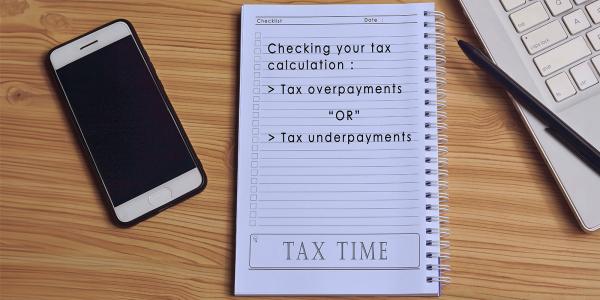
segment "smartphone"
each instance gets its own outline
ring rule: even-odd
[[[72,120],[74,130],[88,159],[91,168],[96,177],[111,214],[118,225],[130,226],[201,191],[207,183],[204,171],[173,109],[150,61],[131,23],[126,20],[116,20],[88,33],[56,47],[49,52],[48,62],[59,93],[65,102],[65,108]]]

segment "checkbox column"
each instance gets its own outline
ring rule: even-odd
[[[261,87],[260,83],[261,73],[261,33],[256,31],[255,36],[253,84],[252,111],[252,133],[251,164],[250,193],[249,222],[249,226],[257,226],[258,194],[258,177],[260,128],[259,126],[260,94]]]

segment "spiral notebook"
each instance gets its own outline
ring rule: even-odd
[[[432,3],[417,4],[367,5],[243,5],[242,11],[240,74],[237,209],[235,272],[235,295],[439,295],[442,283],[448,283],[448,257],[444,214],[447,209],[445,144],[444,81],[443,14],[435,11]]]

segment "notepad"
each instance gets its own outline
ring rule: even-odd
[[[446,209],[444,142],[443,75],[442,14],[436,12],[433,3],[418,4],[366,5],[243,5],[241,18],[240,75],[235,275],[235,295],[440,295],[440,283],[448,282],[444,237],[447,233],[443,213]]]

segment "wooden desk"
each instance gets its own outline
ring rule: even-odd
[[[241,1],[145,1],[137,3],[122,1],[77,1],[55,2],[28,0],[0,0],[0,120],[1,136],[0,299],[122,299],[126,298],[211,299],[230,298],[232,294],[234,222],[239,19]],[[449,142],[453,283],[444,290],[444,298],[515,298],[540,299],[574,297],[600,298],[600,234],[584,234],[579,228],[520,120],[503,92],[467,61],[455,44],[454,37],[475,40],[471,29],[455,1],[438,1],[439,6],[447,15],[448,46]],[[203,193],[130,229],[119,229],[110,223],[44,68],[44,56],[51,47],[118,17],[127,18],[134,23],[180,118],[209,176],[209,185]]]

